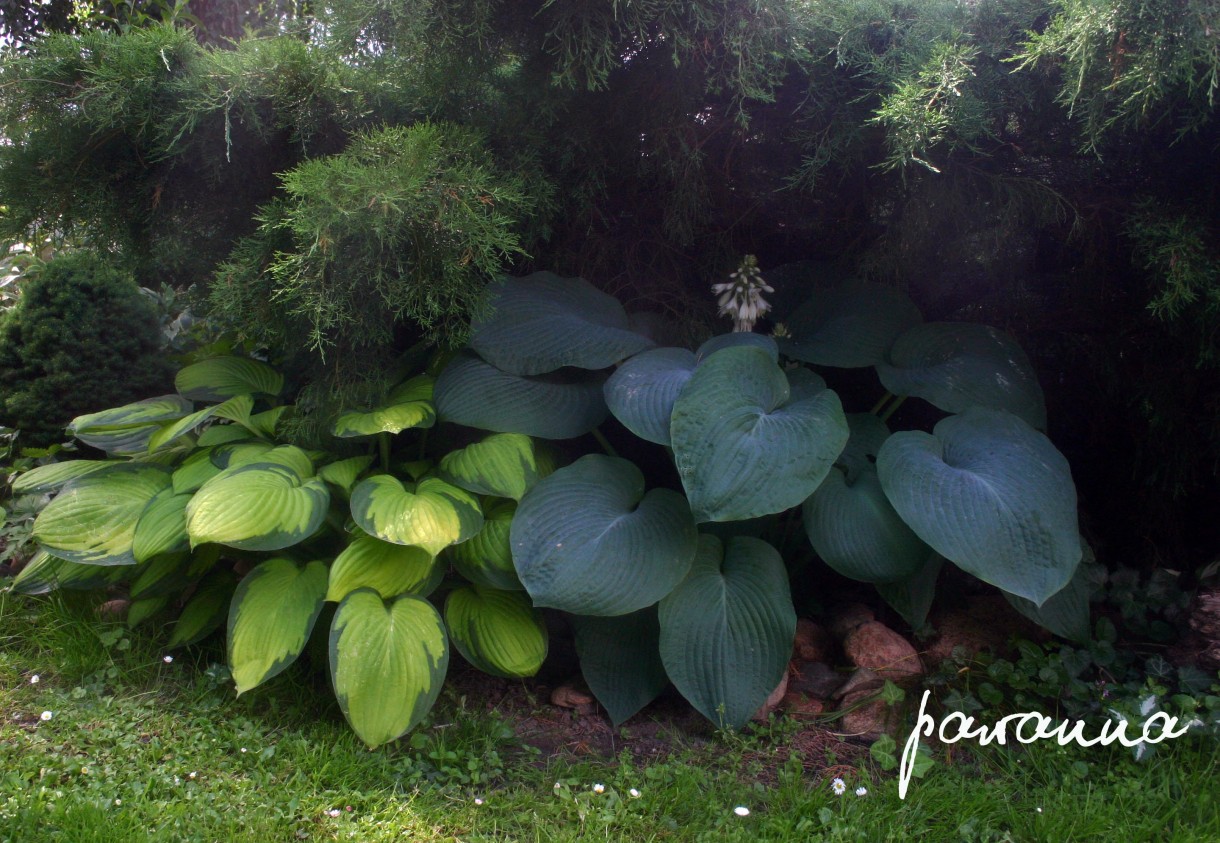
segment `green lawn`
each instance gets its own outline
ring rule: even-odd
[[[712,741],[673,739],[661,757],[635,758],[626,749],[615,758],[587,760],[568,754],[547,757],[518,739],[511,720],[485,714],[481,702],[448,693],[416,734],[371,753],[346,729],[329,694],[317,694],[306,676],[289,672],[266,688],[236,700],[213,650],[178,655],[168,664],[156,638],[96,622],[83,607],[0,595],[0,841],[332,841],[789,841],[835,840],[1022,841],[1220,841],[1220,755],[1214,742],[1184,739],[1164,746],[1149,762],[1136,765],[1122,749],[1061,749],[1041,743],[1019,752],[974,752],[960,743],[899,801],[895,777],[864,764],[824,771],[848,755],[822,751],[814,758],[790,752],[799,726],[782,720],[742,736],[722,736]],[[849,789],[836,797],[829,782],[840,771]]]

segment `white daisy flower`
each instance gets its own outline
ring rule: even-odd
[[[750,811],[747,807],[743,806],[738,806],[734,808],[734,812],[737,816],[744,817],[749,815]]]
[[[835,794],[841,796],[846,790],[846,785],[842,778],[835,777],[832,782],[832,788]]]
[[[605,788],[604,784],[599,783],[595,783],[592,787],[593,792],[600,794],[604,792]]]
[[[633,798],[638,798],[641,796],[641,792],[635,788],[631,788],[629,791],[629,795]]]
[[[165,664],[171,664],[174,659],[172,655],[165,655],[162,660]]]
[[[861,786],[856,789],[855,793],[857,797],[862,797],[867,795],[868,792],[866,787]]]
[[[30,684],[38,684],[40,681],[40,675],[34,673],[29,680]]]
[[[41,713],[40,718],[43,721],[48,721],[52,719],[53,715],[52,711],[47,710]]]
[[[476,806],[480,806],[484,804],[484,800],[480,797],[476,797],[473,801]]]

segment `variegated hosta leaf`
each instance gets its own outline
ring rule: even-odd
[[[1076,493],[1068,463],[1049,440],[1015,415],[1003,411],[974,408],[939,421],[931,433],[905,431],[893,434],[885,442],[877,459],[877,471],[884,491],[897,512],[922,540],[955,564],[993,585],[1040,605],[1069,582],[1082,556],[1077,520]]]
[[[178,395],[165,395],[102,411],[77,417],[70,422],[67,429],[70,434],[91,446],[112,454],[125,455],[136,455],[146,451],[149,440],[160,428],[162,423],[188,416],[194,410],[191,402]]]
[[[442,619],[430,602],[412,595],[402,595],[387,603],[373,589],[360,589],[346,596],[335,613],[330,632],[330,664],[332,681],[340,707],[353,730],[371,749],[394,740],[415,726],[428,712],[439,695],[449,662],[448,640]]]
[[[210,574],[200,585],[183,609],[176,623],[168,643],[170,649],[187,646],[203,639],[223,624],[237,582],[235,576],[229,570],[217,570]]]
[[[222,424],[216,423],[211,425],[199,435],[197,444],[201,447],[211,447],[236,442],[246,441],[251,439],[250,431],[238,424]],[[258,417],[252,417],[252,422]]]
[[[435,556],[447,546],[470,539],[482,528],[483,518],[477,500],[468,493],[437,478],[426,478],[409,489],[400,481],[390,475],[377,475],[366,479],[356,486],[351,495],[351,513],[356,524],[368,534],[395,544],[419,546]]]
[[[475,585],[454,589],[445,600],[445,618],[453,644],[467,661],[483,672],[506,678],[522,678],[535,675],[546,657],[548,646],[547,630],[541,615],[532,605],[525,593],[501,591]]]
[[[275,446],[268,442],[250,441],[241,441],[230,443],[224,443],[211,448],[211,460],[219,468],[223,469],[261,461],[261,457],[272,450]]]
[[[174,470],[172,479],[173,489],[176,494],[184,494],[196,491],[206,482],[220,473],[222,468],[216,465],[212,457],[213,448],[201,448],[191,454]]]
[[[260,448],[254,443],[229,446],[230,450],[220,446],[213,450],[213,462],[220,462],[229,470],[252,464],[277,464],[288,468],[295,472],[304,481],[314,476],[313,460],[307,452],[295,446],[283,445],[270,448]]]
[[[336,558],[330,570],[326,601],[339,602],[350,593],[360,588],[372,588],[386,599],[409,593],[426,597],[439,583],[444,571],[434,555],[421,547],[389,543],[367,535],[359,535]]]
[[[204,408],[185,417],[166,424],[149,438],[148,451],[156,451],[188,433],[212,418],[224,418],[237,423],[248,429],[251,425],[250,414],[253,407],[253,398],[248,395],[237,395],[219,404]]]
[[[133,555],[137,561],[142,562],[159,555],[188,549],[189,543],[186,527],[185,509],[191,494],[175,494],[172,488],[161,490],[150,502],[137,523],[133,539]]]
[[[222,356],[199,361],[180,370],[175,378],[175,388],[180,395],[191,400],[208,402],[219,401],[242,394],[261,395],[277,397],[283,389],[283,376],[266,364],[253,359],[227,356]]]
[[[312,478],[304,482],[292,468],[270,463],[255,463],[226,471],[204,484],[186,507],[187,527],[192,547],[211,542],[246,550],[277,550],[297,544],[312,535],[323,522],[329,503],[329,492],[322,480]]]
[[[78,563],[52,556],[45,551],[39,551],[15,577],[10,587],[16,594],[39,595],[49,593],[60,588],[82,590],[89,590],[110,585],[118,581],[125,572],[123,568]]]
[[[473,323],[470,345],[482,358],[503,371],[516,375],[546,374],[568,366],[594,370],[606,368],[652,346],[651,340],[631,330],[627,314],[618,301],[579,278],[562,278],[548,272],[537,272],[523,278],[505,278],[491,285],[490,313]]]
[[[125,621],[129,629],[134,629],[169,605],[170,595],[161,595],[142,599],[133,599],[129,607]]]
[[[250,429],[268,438],[274,438],[278,424],[285,412],[289,409],[289,405],[282,405],[250,416]]]
[[[605,709],[616,727],[638,712],[661,693],[669,682],[659,651],[659,627],[656,606],[652,606],[631,614],[613,617],[574,616],[571,620],[575,633],[575,644],[583,676],[596,697]]]
[[[762,540],[736,536],[723,545],[718,538],[705,534],[699,536],[699,550],[687,578],[659,603],[660,655],[671,680],[691,704],[715,725],[741,728],[780,682],[790,658],[796,623],[786,570],[778,551]]]
[[[517,503],[512,500],[501,499],[483,503],[484,524],[480,532],[467,541],[453,546],[446,551],[458,573],[473,583],[495,589],[511,591],[525,590],[517,575],[513,561],[510,540],[511,524],[517,509]]]
[[[328,573],[326,563],[315,561],[302,565],[284,558],[273,558],[261,563],[239,582],[231,602],[228,617],[228,652],[230,669],[239,695],[272,678],[294,662],[303,650],[324,602]]]
[[[98,565],[131,565],[136,563],[133,547],[136,526],[144,510],[157,494],[171,486],[171,474],[161,466],[123,462],[74,480],[40,513],[34,524],[33,535],[41,547],[55,556],[77,562]]]
[[[71,481],[119,463],[111,460],[65,460],[36,467],[18,476],[13,480],[11,488],[14,497],[29,494],[43,494],[55,492]]]
[[[431,428],[435,422],[436,412],[432,402],[432,393],[435,380],[429,375],[419,375],[394,390],[383,405],[366,412],[346,412],[338,417],[331,432],[338,437],[347,438],[387,433],[396,434],[408,428]]]
[[[535,453],[535,444],[531,438],[522,434],[502,433],[489,436],[479,442],[449,453],[440,460],[439,471],[441,478],[470,492],[518,500],[544,475]]]
[[[519,576],[537,606],[552,607],[578,614],[606,616],[630,613],[661,600],[687,573],[696,549],[696,529],[687,502],[680,494],[663,488],[645,492],[643,475],[635,465],[620,458],[589,454],[538,483],[522,500],[512,521],[510,535],[514,562]]]
[[[143,599],[181,592],[197,578],[188,573],[191,561],[187,553],[170,553],[152,558],[140,565],[129,589],[129,596],[134,600]]]
[[[372,463],[374,457],[366,455],[349,458],[329,463],[321,467],[317,473],[318,477],[336,486],[346,493],[350,493],[358,478]]]

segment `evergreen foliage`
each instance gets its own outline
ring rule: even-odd
[[[1,410],[3,424],[21,429],[24,443],[49,444],[64,439],[64,427],[74,416],[166,391],[173,370],[160,350],[161,338],[154,311],[131,277],[114,268],[105,258],[84,252],[61,255],[28,277],[19,303],[6,313],[0,325],[0,389],[3,395]]]

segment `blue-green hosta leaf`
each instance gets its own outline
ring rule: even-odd
[[[611,617],[573,616],[571,620],[575,633],[575,644],[583,676],[590,689],[607,712],[616,727],[626,721],[659,695],[669,682],[659,651],[659,626],[656,607],[652,606],[627,615]]]
[[[452,591],[446,599],[444,615],[451,641],[463,657],[482,672],[506,678],[522,678],[535,675],[547,655],[548,643],[547,629],[541,615],[522,592],[501,591],[475,585],[461,587]]]
[[[223,424],[217,423],[210,426],[200,434],[197,443],[199,447],[212,447],[237,442],[248,441],[252,438],[249,430],[237,424]],[[260,414],[251,418],[252,423],[257,417],[266,414]],[[281,410],[285,408],[276,408]]]
[[[199,577],[188,574],[191,560],[187,553],[170,553],[154,557],[139,566],[129,589],[129,596],[134,600],[143,599],[182,592]]]
[[[367,455],[339,460],[322,466],[317,472],[317,476],[327,482],[338,487],[346,493],[350,493],[360,475],[370,467],[374,457]]]
[[[10,587],[16,593],[28,595],[46,594],[58,589],[90,590],[110,585],[118,581],[125,573],[124,569],[114,566],[103,566],[73,562],[53,556],[44,551],[39,551],[15,577]]]
[[[1007,601],[1020,613],[1059,636],[1080,643],[1088,642],[1091,637],[1090,601],[1092,586],[1096,573],[1091,551],[1082,537],[1081,542],[1084,552],[1082,560],[1068,584],[1050,597],[1040,607],[1028,599],[1002,591]]]
[[[714,724],[723,727],[741,728],[778,685],[787,667],[796,628],[796,617],[789,590],[787,573],[778,551],[762,540],[739,536],[723,544],[717,538],[704,534],[699,537],[698,553],[686,579],[659,603],[660,655],[670,679],[691,704]]]
[[[150,502],[139,518],[134,532],[132,549],[134,558],[141,563],[161,554],[187,550],[189,543],[186,527],[185,509],[191,494],[175,494],[173,488],[167,488],[158,493]]]
[[[436,381],[435,405],[442,420],[493,432],[520,433],[545,439],[565,439],[584,435],[598,426],[609,413],[602,391],[605,375],[586,372],[578,380],[558,374],[535,377],[516,376],[500,370],[472,354],[462,353],[453,359]]]
[[[43,494],[56,492],[70,481],[120,463],[112,460],[65,460],[36,467],[18,476],[12,483],[11,489],[14,497],[30,494]]]
[[[569,367],[597,370],[606,368],[652,346],[651,340],[631,330],[627,314],[618,301],[579,278],[565,279],[548,272],[538,272],[523,278],[504,278],[491,285],[490,314],[473,322],[470,345],[482,358],[503,371],[516,375],[538,375]]]
[[[836,465],[844,470],[849,482],[854,481],[857,474],[873,465],[882,445],[890,434],[889,426],[877,416],[871,413],[852,413],[846,415],[850,433],[848,441],[836,461]]]
[[[925,624],[936,593],[936,583],[945,559],[933,551],[919,570],[904,580],[892,583],[877,583],[875,587],[884,600],[915,630],[920,630]]]
[[[185,417],[165,424],[150,437],[147,451],[155,451],[187,434],[208,420],[215,418],[223,418],[237,423],[247,428],[251,426],[250,415],[253,405],[253,398],[248,395],[238,395],[226,400],[222,403],[204,408]]]
[[[734,332],[715,336],[703,343],[695,353],[696,362],[699,366],[711,355],[728,348],[747,347],[753,347],[758,348],[766,352],[773,362],[778,363],[779,357],[779,351],[776,341],[768,336],[751,332]]]
[[[230,605],[227,628],[229,665],[238,696],[272,678],[293,663],[303,650],[324,602],[328,575],[326,563],[313,561],[303,565],[283,558],[273,558],[259,564],[239,582]]]
[[[227,470],[203,485],[186,507],[187,527],[192,547],[211,542],[245,550],[277,550],[297,544],[312,535],[323,522],[329,503],[329,492],[323,481],[313,477],[305,482],[292,468],[270,463],[256,463]]]
[[[940,322],[920,325],[906,332],[896,340],[885,361],[877,363],[877,372],[884,387],[896,395],[913,395],[924,399],[946,412],[959,413],[973,406],[1004,410],[1018,416],[1035,428],[1046,429],[1046,411],[1043,395],[1028,357],[1011,336],[992,327],[978,324]]]
[[[696,521],[742,520],[783,511],[802,502],[822,482],[848,439],[848,427],[837,395],[829,390],[803,389],[793,397],[786,375],[764,351],[752,346],[720,350],[698,367],[675,403],[671,423],[674,458]]]
[[[905,579],[920,569],[932,551],[898,515],[884,493],[873,465],[866,463],[852,480],[837,466],[805,503],[803,509],[804,526],[815,551],[832,569],[849,578],[871,583],[894,582]]]
[[[680,348],[655,348],[637,355],[619,366],[604,385],[605,400],[610,410],[619,421],[633,433],[648,441],[667,446],[671,445],[670,430],[670,418],[678,396],[695,371],[697,357],[688,350]]]
[[[391,543],[366,535],[359,535],[336,558],[330,570],[326,601],[338,602],[357,589],[372,588],[387,600],[402,594],[412,594],[427,597],[439,583],[445,570],[434,555],[421,547]]]
[[[409,489],[400,481],[389,475],[377,475],[366,479],[356,486],[351,495],[351,511],[355,523],[368,534],[394,544],[419,546],[435,556],[447,546],[470,539],[482,528],[483,518],[477,500],[468,493],[437,478],[426,478]]]
[[[227,356],[206,359],[190,365],[179,371],[175,378],[175,388],[182,397],[195,401],[218,402],[234,396],[245,394],[277,397],[283,390],[283,376],[265,363],[253,359]]]
[[[468,541],[453,546],[446,551],[458,573],[473,583],[500,590],[517,591],[525,590],[517,575],[513,560],[510,541],[511,526],[518,504],[512,500],[493,500],[483,504],[484,522],[482,529]]]
[[[535,443],[527,435],[512,433],[499,433],[487,437],[481,441],[449,453],[442,458],[438,467],[439,476],[446,481],[475,494],[496,496],[518,500],[539,480],[545,475],[545,466],[540,466],[535,451]]]
[[[940,421],[931,434],[915,431],[896,432],[887,439],[878,456],[877,469],[881,484],[896,511],[923,541],[958,566],[993,585],[1041,605],[1068,582],[1081,558],[1074,486],[1067,462],[1046,437],[1009,412],[976,408]]]
[[[212,457],[212,447],[198,449],[191,454],[174,470],[172,479],[173,491],[177,494],[183,494],[193,492],[200,488],[203,484],[220,473],[223,469],[216,464]]]
[[[428,601],[412,595],[402,595],[387,603],[373,589],[360,589],[348,595],[339,606],[332,623],[330,635],[330,661],[332,681],[340,707],[355,732],[371,749],[394,740],[415,726],[426,715],[438,697],[448,665],[449,653],[444,621]]]
[[[331,432],[337,437],[348,438],[387,433],[396,434],[408,428],[431,428],[435,422],[436,412],[432,399],[435,379],[428,375],[419,375],[394,390],[384,404],[366,412],[347,412],[338,417]]]
[[[895,288],[852,279],[819,289],[808,302],[798,309],[786,323],[791,337],[780,341],[781,350],[789,357],[812,364],[849,368],[872,366],[884,360],[886,353],[901,334],[921,323],[922,318],[917,308],[906,294]]]
[[[133,565],[136,561],[133,551],[133,542],[137,523],[144,510],[157,494],[171,485],[171,474],[161,466],[133,463],[121,463],[71,481],[34,521],[33,536],[41,547],[54,556],[81,563],[99,565]]]
[[[201,640],[223,625],[237,582],[235,576],[229,570],[216,570],[200,583],[199,587],[184,607],[175,625],[168,643],[170,649],[188,646]]]
[[[539,482],[522,500],[511,523],[510,538],[516,570],[536,606],[551,607],[579,614],[606,616],[627,614],[659,601],[685,576],[695,552],[696,530],[686,499],[671,490],[655,489],[645,493],[643,474],[627,460],[600,455],[588,455]]]
[[[67,429],[70,434],[89,445],[112,454],[123,455],[134,455],[144,453],[150,439],[160,428],[162,423],[188,416],[194,410],[191,402],[177,395],[165,395],[102,411],[77,417],[70,422]]]

